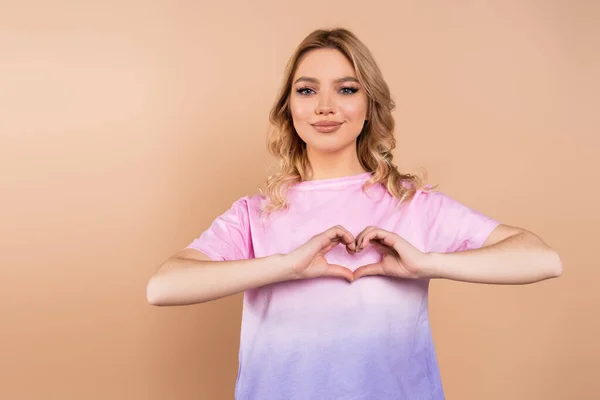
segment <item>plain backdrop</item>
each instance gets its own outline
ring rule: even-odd
[[[128,399],[232,399],[237,370],[241,303],[241,294],[202,305],[170,308],[151,307],[145,301],[145,283],[162,261],[188,244],[239,197],[256,192],[273,162],[265,148],[269,111],[280,85],[284,66],[295,47],[314,28],[344,26],[354,31],[372,50],[396,99],[396,162],[403,172],[428,171],[430,183],[462,202],[501,221],[532,230],[561,253],[565,273],[560,279],[524,286],[492,286],[443,281],[432,282],[430,311],[434,338],[448,400],[594,399],[600,390],[599,249],[599,134],[600,9],[598,1],[316,1],[288,2],[259,0],[251,1],[0,1],[0,399]]]

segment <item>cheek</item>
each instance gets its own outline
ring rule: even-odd
[[[298,121],[303,120],[307,120],[311,118],[314,112],[314,107],[309,99],[303,99],[299,100],[291,99],[290,102],[290,111],[294,119]]]
[[[358,122],[362,123],[366,117],[366,107],[367,109],[366,101],[360,100],[356,100],[358,101],[346,102],[341,107],[343,113],[347,118],[353,122]]]

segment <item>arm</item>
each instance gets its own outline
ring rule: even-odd
[[[506,225],[500,225],[494,229],[481,248],[448,253],[431,253],[428,261],[422,271],[424,276],[430,278],[441,278],[469,282],[495,284],[525,284],[562,276],[562,261],[557,253],[534,234],[526,230]]]
[[[328,263],[324,255],[338,244],[343,243],[351,255],[355,250],[354,239],[350,232],[339,226],[335,226],[311,238],[304,244],[288,254],[276,254],[269,257],[221,261],[211,261],[207,255],[195,249],[187,248],[167,260],[151,278],[147,285],[147,301],[153,305],[186,305],[205,302],[277,282],[324,277],[336,277],[352,281],[353,277],[352,271],[340,265]]]
[[[268,257],[243,260],[227,261],[211,261],[205,254],[193,249],[186,249],[178,254],[168,259],[149,280],[146,290],[147,300],[151,305],[162,306],[187,305],[206,302],[245,291],[247,289],[254,288],[277,282],[291,279],[293,269],[285,267],[286,261],[283,256],[275,255]]]

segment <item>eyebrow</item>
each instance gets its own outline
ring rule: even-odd
[[[313,77],[302,76],[295,80],[294,84],[295,84],[302,81],[317,84],[319,83],[319,80]],[[358,79],[350,76],[346,76],[346,77],[339,78],[334,81],[337,83],[350,82],[354,82],[359,83]]]

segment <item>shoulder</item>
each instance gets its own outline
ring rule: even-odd
[[[472,249],[481,247],[488,236],[499,224],[499,222],[475,209],[468,206],[443,192],[435,190],[417,191],[409,206],[412,217],[417,221],[422,233],[424,242],[428,251],[451,252],[461,250]]]
[[[456,201],[445,193],[441,191],[432,189],[418,189],[410,201],[409,206],[408,205],[410,211],[419,213],[439,211],[443,207],[455,205]]]
[[[422,189],[417,191],[411,200],[408,209],[411,214],[415,214],[428,219],[436,219],[440,217],[451,218],[463,218],[470,215],[478,215],[479,212],[452,196],[442,191],[430,189],[426,190]]]
[[[427,202],[438,202],[447,200],[452,198],[445,192],[437,189],[417,189],[415,195],[413,199]]]
[[[259,194],[253,194],[249,195],[246,195],[238,199],[233,203],[241,207],[245,207],[249,209],[260,209],[265,201],[265,197]]]
[[[247,195],[237,198],[231,205],[229,211],[237,213],[239,215],[245,215],[247,216],[259,214],[265,200],[265,198],[258,194],[253,194],[251,195]]]

